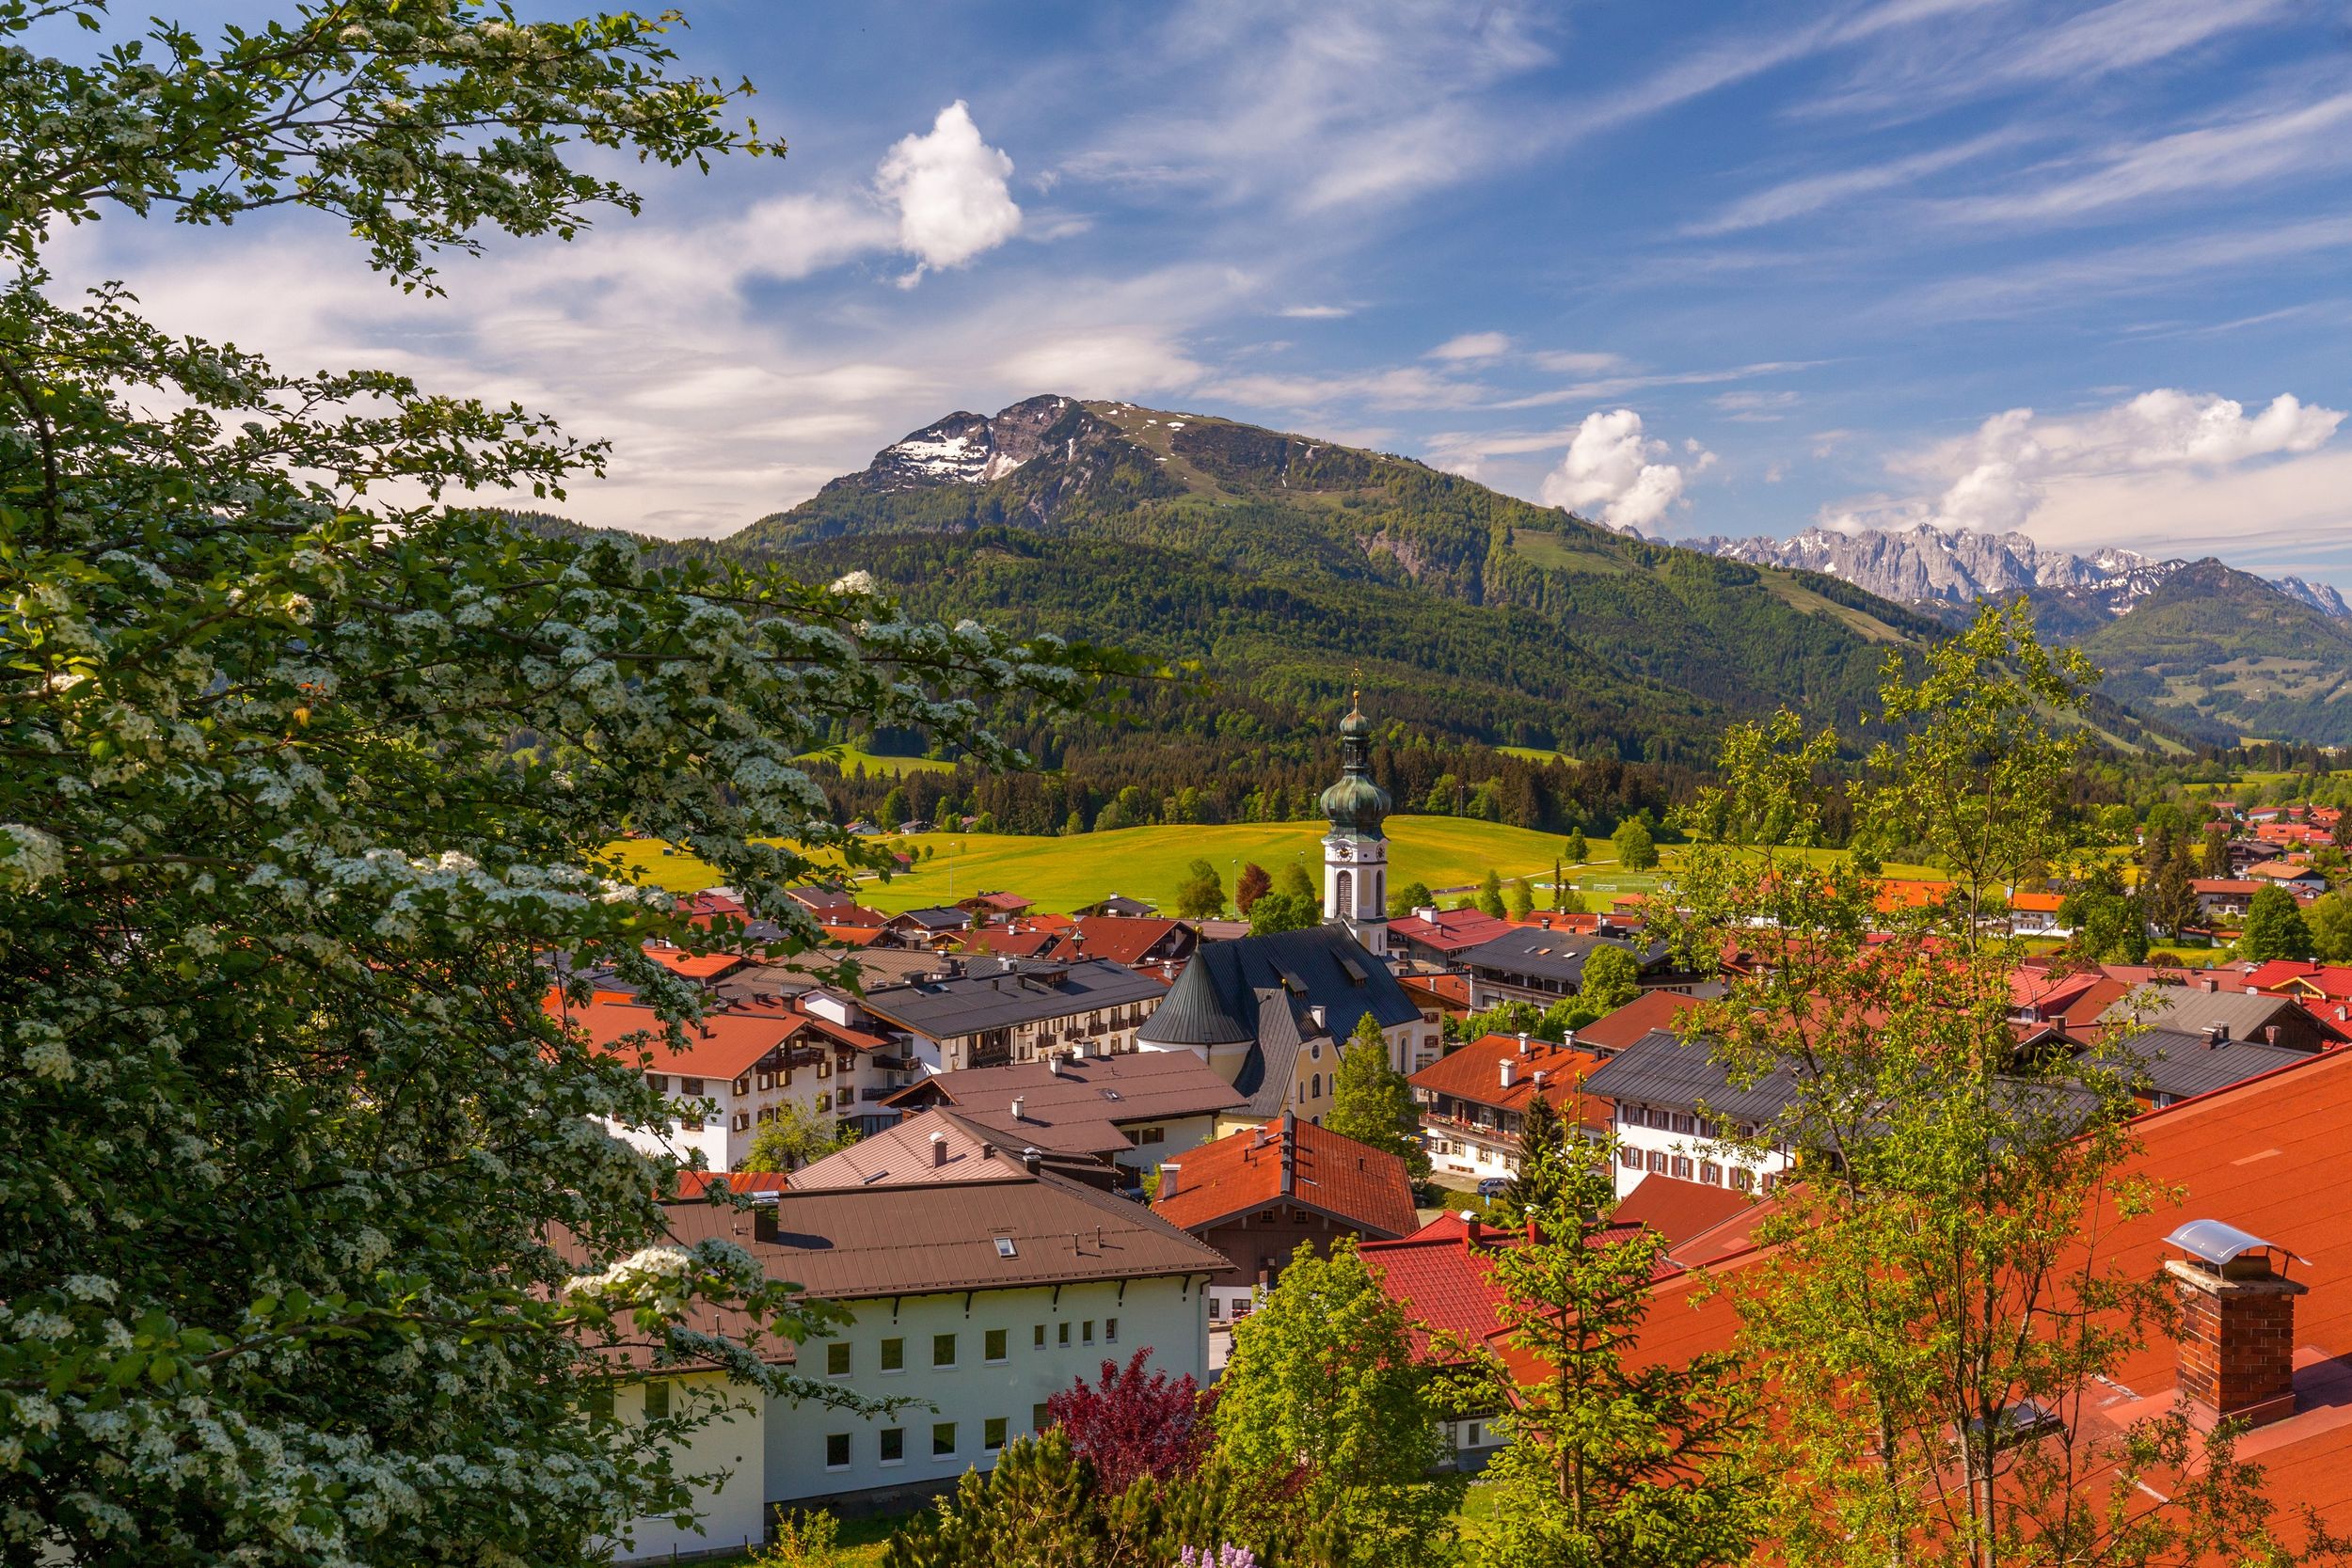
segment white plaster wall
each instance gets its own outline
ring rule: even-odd
[[[716,1401],[723,1413],[693,1433],[683,1454],[674,1451],[673,1464],[680,1473],[726,1472],[723,1481],[697,1497],[698,1526],[682,1530],[668,1517],[633,1521],[628,1544],[613,1543],[616,1562],[641,1561],[757,1544],[764,1538],[769,1515],[764,1494],[765,1394],[712,1372],[669,1376],[674,1414],[685,1412],[687,1399]],[[633,1385],[615,1390],[614,1417],[627,1422],[643,1420],[644,1385]]]
[[[1081,1378],[1093,1382],[1106,1357],[1123,1364],[1139,1347],[1152,1349],[1151,1367],[1207,1381],[1206,1299],[1196,1277],[1130,1281],[1122,1295],[1117,1283],[1073,1285],[1056,1292],[1045,1287],[976,1292],[968,1308],[962,1293],[848,1302],[857,1319],[829,1341],[813,1341],[802,1351],[801,1371],[824,1377],[828,1342],[849,1343],[851,1372],[835,1380],[862,1396],[924,1401],[891,1417],[858,1418],[810,1405],[770,1404],[765,1445],[766,1497],[773,1503],[951,1479],[971,1467],[991,1468],[995,1455],[983,1448],[984,1423],[1004,1417],[1008,1442],[1032,1433],[1033,1408]],[[881,1433],[894,1425],[905,1433],[905,1458],[895,1465],[880,1460]],[[951,1370],[932,1368],[933,1335],[957,1335],[957,1365]],[[936,1459],[931,1452],[932,1424],[944,1420],[957,1426],[955,1452]],[[906,1366],[899,1373],[881,1370],[882,1340],[903,1338]],[[848,1433],[851,1462],[844,1468],[828,1468],[826,1437]],[[1005,1329],[1008,1354],[1000,1364],[984,1360],[986,1331]],[[1105,1338],[1106,1319],[1119,1320],[1118,1342]],[[1033,1343],[1040,1323],[1046,1329],[1042,1350]],[[1091,1322],[1094,1342],[1086,1343],[1083,1325]]]

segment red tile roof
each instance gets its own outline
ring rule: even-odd
[[[1169,918],[1096,915],[1078,917],[1073,935],[1083,957],[1132,966],[1143,960],[1146,954],[1180,929],[1184,923]]]
[[[1470,980],[1466,974],[1438,974],[1399,975],[1399,982],[1417,1002],[1439,1011],[1454,1010],[1468,1011],[1470,1003]]]
[[[1491,1339],[1498,1330],[1502,1292],[1493,1281],[1486,1253],[1523,1243],[1526,1233],[1488,1226],[1449,1211],[1401,1241],[1363,1243],[1360,1253],[1378,1277],[1384,1291],[1405,1308],[1412,1323],[1415,1354],[1427,1354],[1433,1334],[1447,1334],[1475,1342]],[[1652,1277],[1661,1281],[1680,1273],[1677,1265],[1661,1255]],[[1606,1239],[1616,1231],[1613,1225],[1596,1239]]]
[[[1412,1233],[1419,1221],[1404,1160],[1286,1113],[1272,1128],[1246,1130],[1195,1148],[1162,1168],[1177,1170],[1177,1191],[1152,1204],[1162,1218],[1197,1234],[1236,1215],[1286,1200],[1327,1213],[1375,1239],[1393,1239]]]
[[[1516,927],[1509,922],[1473,910],[1440,911],[1434,921],[1412,915],[1389,922],[1389,934],[1397,941],[1415,943],[1447,955],[1463,951],[1508,933]]]
[[[1694,997],[1657,989],[1644,992],[1632,1001],[1575,1032],[1579,1047],[1595,1047],[1613,1052],[1624,1050],[1654,1029],[1672,1029],[1683,1014],[1697,1004]]]
[[[1490,1034],[1467,1044],[1410,1076],[1412,1086],[1507,1111],[1522,1111],[1537,1094],[1536,1072],[1546,1074],[1541,1092],[1570,1123],[1606,1127],[1613,1113],[1606,1101],[1581,1093],[1581,1081],[1604,1060],[1597,1053],[1529,1038],[1522,1053],[1520,1037]],[[1504,1062],[1512,1063],[1514,1082],[1507,1088],[1501,1081]]]
[[[738,1194],[787,1191],[788,1179],[785,1173],[771,1172],[681,1170],[677,1173],[679,1196],[684,1199],[705,1196],[713,1185],[723,1185]]]
[[[1645,1224],[1663,1236],[1671,1249],[1716,1227],[1724,1222],[1755,1207],[1750,1197],[1732,1189],[1650,1173],[1617,1206],[1611,1218],[1617,1224]]]

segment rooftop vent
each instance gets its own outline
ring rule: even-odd
[[[943,1132],[933,1131],[929,1137],[931,1166],[935,1168],[943,1166],[948,1162],[947,1137]]]
[[[1025,1097],[1017,1096],[1010,1101],[1010,1112],[1012,1118],[1018,1121],[1025,1119]]]

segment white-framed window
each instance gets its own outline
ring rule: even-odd
[[[880,1342],[879,1365],[882,1371],[887,1373],[901,1373],[905,1370],[904,1343],[903,1338],[888,1338]]]
[[[827,1375],[833,1377],[845,1377],[850,1375],[852,1369],[852,1347],[848,1341],[834,1340],[828,1341],[826,1347]]]
[[[885,1465],[895,1465],[903,1464],[905,1455],[905,1431],[901,1428],[883,1429],[880,1434],[879,1453],[880,1463]]]
[[[957,1433],[956,1422],[948,1421],[934,1423],[931,1429],[931,1449],[934,1459],[950,1459],[956,1454]]]
[[[984,1361],[991,1364],[1002,1363],[1008,1359],[1008,1333],[1004,1328],[986,1330],[984,1337]]]
[[[825,1439],[825,1468],[829,1471],[846,1470],[850,1467],[851,1436],[847,1433],[828,1433]]]

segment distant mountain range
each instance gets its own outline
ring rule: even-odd
[[[1152,725],[1088,744],[1119,745],[1282,746],[1316,730],[1359,671],[1368,706],[1417,735],[1627,760],[1710,763],[1724,725],[1786,705],[1847,720],[1872,704],[1884,653],[1940,635],[1945,623],[1820,570],[1736,560],[1622,534],[1411,460],[1197,414],[1047,395],[985,416],[961,410],[894,443],[810,499],[707,548],[728,555],[778,556],[810,578],[865,569],[919,615],[981,617],[1020,630],[1051,631],[1197,665],[1209,685],[1187,694],[1154,691]],[[2102,700],[2099,725],[2122,744],[2181,746],[2190,733]]]
[[[2044,632],[2057,637],[2083,637],[2133,610],[2192,563],[2185,560],[2156,560],[2129,550],[2109,550],[2088,556],[2045,547],[2025,534],[1918,527],[1899,530],[1810,530],[1788,540],[1714,537],[1681,541],[1694,548],[1753,563],[1827,573],[1886,599],[1941,615],[1968,610],[1980,599],[2027,597]],[[2352,618],[2352,607],[2335,588],[2292,577],[2266,582],[2267,587],[2328,617]]]

